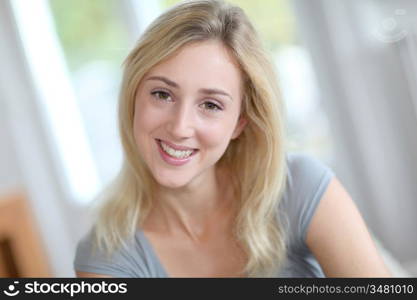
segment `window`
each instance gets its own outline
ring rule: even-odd
[[[39,105],[55,156],[55,162],[63,176],[63,187],[67,189],[69,196],[82,204],[90,202],[103,186],[115,176],[121,164],[122,156],[118,133],[117,118],[117,101],[123,61],[138,38],[140,32],[159,12],[158,3],[154,1],[116,0],[73,0],[69,1],[55,0],[11,1],[32,77],[39,95]]]
[[[117,101],[123,60],[129,51],[132,45],[126,14],[126,7],[122,5],[120,0],[94,0],[90,1],[78,0],[72,1],[50,0],[49,4],[54,22],[54,27],[60,42],[60,48],[64,55],[68,71],[68,77],[75,95],[76,103],[82,119],[84,131],[91,149],[94,165],[100,180],[99,188],[114,177],[121,162],[121,151],[118,137],[117,114]]]
[[[81,202],[86,201],[97,191],[100,183],[90,146],[77,102],[75,93],[70,81],[66,62],[63,56],[59,42],[55,33],[52,19],[46,1],[11,1],[28,65],[38,96],[40,111],[48,135],[54,161],[63,175],[62,177],[63,185],[75,199]]]

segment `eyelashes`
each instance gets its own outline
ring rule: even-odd
[[[162,100],[166,101],[168,97],[170,97],[169,93],[168,93],[164,91],[155,91],[150,94],[158,100]]]
[[[214,111],[221,111],[222,109],[221,107],[214,103],[209,101],[207,101],[202,104],[206,105],[206,109]]]
[[[166,101],[170,102],[173,101],[171,95],[167,92],[162,90],[159,90],[151,92],[151,94],[156,100],[161,101]],[[209,111],[212,112],[218,112],[223,110],[223,108],[219,105],[214,102],[210,101],[206,101],[202,104],[205,106],[204,109]]]

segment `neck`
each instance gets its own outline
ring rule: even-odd
[[[230,182],[225,175],[225,172],[219,169],[213,168],[202,178],[196,178],[193,182],[186,186],[178,189],[168,189],[163,187],[159,187],[154,198],[155,202],[150,224],[152,228],[151,230],[161,232],[177,235],[185,236],[195,241],[201,241],[209,236],[222,226],[228,226],[224,223],[230,222],[226,215],[230,215],[232,202]]]

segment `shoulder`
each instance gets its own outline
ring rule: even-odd
[[[317,183],[320,177],[333,175],[333,173],[329,166],[319,159],[312,155],[306,153],[298,152],[291,152],[286,154],[287,172],[288,180],[291,188],[293,188],[295,183],[299,184],[297,185],[298,190],[300,187],[299,185],[302,184],[302,187],[308,188],[310,184],[311,185]]]
[[[313,156],[299,153],[287,154],[287,184],[281,207],[289,221],[291,250],[304,256],[302,265],[305,266],[306,259],[312,253],[327,277],[384,277],[390,275],[379,255],[365,223],[353,200],[328,165]]]
[[[88,233],[81,238],[77,244],[75,256],[73,264],[77,276],[84,276],[93,277],[93,275],[101,276],[122,277],[147,277],[148,273],[145,260],[146,254],[143,248],[141,248],[140,241],[136,236],[133,240],[126,241],[126,245],[120,245],[118,248],[111,252],[107,251],[104,247],[98,247],[95,242],[95,236],[94,231],[92,228]]]
[[[306,201],[313,201],[320,196],[326,187],[330,180],[335,174],[329,166],[319,159],[309,154],[303,153],[297,153],[293,152],[286,155],[287,171],[287,181],[286,192],[291,203],[295,205],[301,205],[306,204]]]
[[[339,180],[333,177],[317,208],[307,232],[306,241],[308,246],[317,258],[327,276],[334,277],[382,277],[391,276],[383,261],[369,232],[366,224],[354,202]]]
[[[282,200],[280,204],[280,210],[289,225],[290,242],[297,248],[305,248],[305,239],[308,226],[320,200],[334,174],[331,168],[325,163],[312,155],[300,152],[292,152],[286,154],[287,174],[286,185]]]

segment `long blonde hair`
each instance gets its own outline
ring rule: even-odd
[[[109,253],[124,245],[127,239],[133,237],[146,218],[152,207],[152,197],[155,182],[138,152],[133,133],[134,104],[137,87],[146,73],[158,63],[174,54],[181,47],[188,43],[209,40],[217,40],[223,43],[234,57],[241,69],[245,83],[241,114],[248,120],[248,124],[237,139],[232,140],[218,164],[229,168],[236,191],[237,213],[233,230],[236,239],[244,250],[247,260],[243,273],[250,277],[267,277],[277,275],[286,256],[285,233],[277,216],[277,209],[285,187],[286,175],[285,156],[286,142],[283,117],[284,107],[281,100],[273,68],[255,30],[242,9],[224,2],[215,0],[186,1],[176,5],[162,14],[148,27],[124,62],[124,71],[119,101],[119,127],[125,159],[118,175],[102,194],[104,199],[99,208],[95,228],[97,246],[107,249]]]

